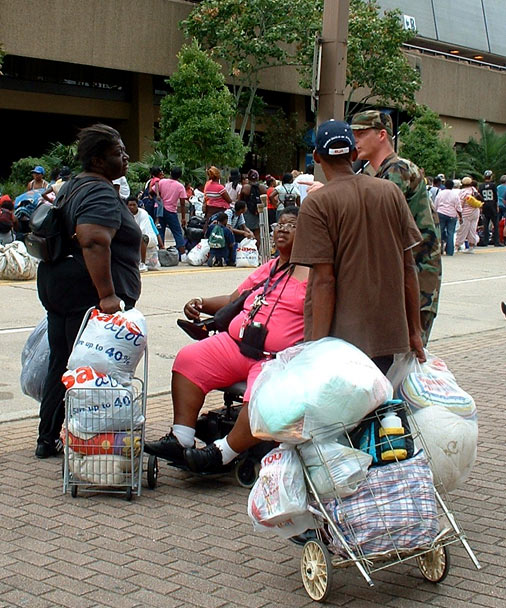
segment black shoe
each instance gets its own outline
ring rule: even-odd
[[[184,450],[184,457],[187,464],[191,471],[198,473],[220,472],[223,468],[223,463],[221,450],[213,443],[201,449],[193,448],[188,448]]]
[[[184,452],[185,448],[181,445],[172,431],[155,442],[146,442],[144,445],[144,452],[172,462],[184,464]]]
[[[506,317],[506,304],[505,302],[501,302],[501,310]]]
[[[498,243],[493,246],[497,247],[504,247],[505,245],[501,243]]]
[[[35,456],[40,459],[46,459],[53,456],[57,456],[62,453],[63,449],[62,440],[58,439],[53,442],[48,442],[43,440],[38,442],[35,452]]]

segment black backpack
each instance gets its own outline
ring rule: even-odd
[[[258,209],[257,205],[261,204],[260,189],[258,184],[252,184],[251,187],[249,196],[247,202],[247,208],[249,212],[253,215],[258,215]]]
[[[285,194],[283,203],[285,207],[293,205],[296,205],[297,196],[293,190],[289,192],[288,191],[285,185],[283,185],[284,191],[285,189]]]
[[[69,253],[71,239],[66,230],[62,209],[75,195],[92,181],[97,181],[93,179],[81,184],[72,190],[71,186],[72,182],[65,188],[54,204],[44,201],[39,203],[32,214],[29,223],[30,231],[25,238],[25,244],[29,254],[45,262],[54,263]]]
[[[8,209],[4,208],[0,208],[0,233],[5,234],[10,232],[13,228],[14,221],[13,220],[13,216],[12,212]]]

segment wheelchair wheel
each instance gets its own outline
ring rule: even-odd
[[[149,489],[155,489],[157,486],[157,481],[159,470],[158,461],[157,457],[153,455],[149,455],[148,459],[147,468],[147,482]]]
[[[315,601],[322,602],[327,598],[330,592],[332,572],[332,565],[329,552],[325,544],[320,539],[314,539],[306,542],[304,546],[301,561],[301,571],[302,581],[306,591],[310,598]]]
[[[443,581],[448,574],[450,566],[450,555],[447,546],[438,546],[433,550],[417,557],[417,562],[420,572],[426,580],[435,584]]]
[[[250,457],[238,461],[235,466],[235,476],[239,485],[248,489],[252,488],[258,477],[260,469],[260,463],[256,460]]]

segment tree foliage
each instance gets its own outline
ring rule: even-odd
[[[411,67],[402,50],[402,44],[413,38],[413,32],[405,30],[400,19],[401,12],[397,10],[385,11],[383,16],[380,15],[380,8],[375,0],[367,2],[363,0],[351,0],[349,26],[347,62],[347,79],[348,94],[346,102],[345,114],[348,118],[354,113],[359,105],[367,103],[371,98],[375,98],[375,104],[379,105],[403,108],[411,112],[416,109],[415,94],[421,85],[421,79],[417,70]]]
[[[484,171],[491,169],[496,177],[506,174],[506,133],[498,134],[483,118],[479,123],[480,139],[470,138],[465,148],[457,152],[457,167],[460,175],[469,175],[478,179],[482,178]]]
[[[291,171],[293,167],[297,165],[297,155],[298,149],[302,147],[307,148],[307,144],[303,140],[303,134],[307,129],[307,125],[302,129],[298,126],[297,115],[295,114],[288,116],[280,109],[275,113],[262,121],[265,128],[261,137],[261,142],[258,148],[258,153],[262,158],[262,163],[268,166],[269,172],[275,175],[279,175]]]
[[[313,32],[321,27],[321,11],[324,0],[202,0],[181,25],[186,35],[197,39],[204,49],[209,50],[214,58],[224,65],[227,76],[231,78],[233,92],[237,109],[245,90],[248,94],[239,135],[244,136],[252,105],[259,85],[261,72],[272,67],[299,66],[305,65],[308,39],[314,40]]]
[[[212,164],[238,166],[242,164],[246,151],[239,137],[230,131],[230,124],[235,112],[234,102],[231,94],[225,85],[220,65],[212,59],[200,48],[195,40],[192,44],[183,46],[178,56],[179,61],[177,69],[168,81],[173,91],[164,97],[161,102],[160,145],[162,152],[166,154],[170,151],[182,164],[191,169],[204,165],[208,166]]]
[[[456,167],[456,155],[451,139],[445,131],[445,128],[437,113],[425,107],[420,109],[417,117],[409,125],[405,122],[400,128],[400,136],[401,140],[400,155],[409,159],[425,171],[425,175],[436,175],[440,173],[450,176],[454,174]]]
[[[203,47],[225,66],[227,76],[232,79],[236,106],[244,90],[248,90],[250,103],[245,108],[240,133],[244,134],[249,116],[249,111],[259,85],[260,72],[272,67],[296,66],[301,74],[301,85],[309,88],[315,37],[322,30],[323,0],[204,0],[196,6],[182,26],[186,34],[197,39]],[[401,49],[402,44],[413,37],[413,32],[405,31],[401,22],[399,10],[386,11],[382,17],[376,0],[351,0],[349,25],[346,117],[350,116],[359,104],[364,104],[375,97],[375,103],[413,110],[415,106],[415,94],[421,83],[419,73],[411,67]]]

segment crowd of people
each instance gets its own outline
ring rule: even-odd
[[[498,227],[506,212],[506,176],[497,188],[489,171],[480,187],[468,176],[458,184],[441,176],[427,181],[418,166],[394,153],[392,120],[387,113],[372,110],[356,114],[351,123],[329,120],[318,128],[313,156],[327,179],[326,185],[314,180],[314,167],[285,173],[279,182],[269,174],[263,181],[254,168],[245,176],[233,169],[224,185],[218,167],[207,169],[207,182],[194,189],[181,181],[181,170],[174,166],[168,178],[155,166],[142,192],[132,195],[125,177],[129,159],[119,133],[106,125],[95,125],[79,132],[78,149],[83,171],[73,178],[66,167],[52,183],[45,182],[43,167],[35,167],[28,189],[39,185],[45,200],[63,196],[67,255],[54,263],[39,263],[37,283],[40,300],[47,311],[50,361],[42,399],[36,455],[41,459],[57,454],[64,411],[61,377],[85,311],[93,305],[109,313],[134,306],[141,292],[140,272],[146,269],[151,250],[165,247],[166,228],[172,232],[181,261],[187,256],[186,217],[200,216],[205,224],[204,236],[215,243],[210,263],[233,264],[235,244],[244,238],[258,238],[258,205],[265,194],[275,249],[274,257],[254,271],[232,294],[211,298],[195,297],[183,307],[188,320],[196,321],[241,298],[242,306],[226,330],[182,349],[175,361],[172,374],[174,425],[167,435],[146,445],[146,451],[199,472],[219,469],[257,441],[248,430],[247,404],[252,383],[264,361],[297,342],[330,336],[342,338],[362,349],[385,374],[396,354],[412,350],[421,361],[437,311],[441,280],[441,254],[451,255],[466,244],[470,253],[478,243],[477,224],[483,215],[482,245],[488,245],[490,221],[493,225],[493,243],[499,245]],[[195,423],[207,392],[246,379],[245,406],[229,436],[199,450],[194,445]],[[354,161],[368,160],[376,176],[354,173]],[[12,201],[4,196],[0,204],[15,216]]]

